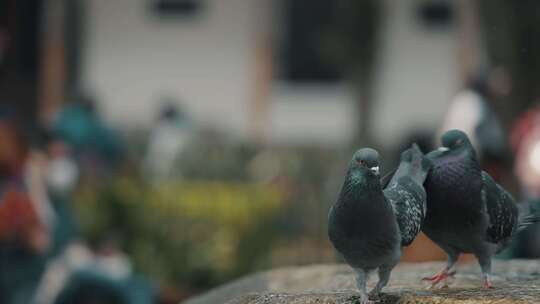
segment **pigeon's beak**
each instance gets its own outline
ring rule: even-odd
[[[451,150],[449,148],[445,147],[439,147],[437,150],[441,152],[445,152]]]
[[[375,175],[379,175],[379,166],[375,166],[377,167],[372,167],[370,168],[371,172],[375,174]]]

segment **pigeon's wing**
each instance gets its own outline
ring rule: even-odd
[[[401,245],[406,246],[412,243],[412,242],[420,231],[426,212],[426,195],[425,190],[408,176],[405,176],[398,179],[398,181],[389,185],[384,191],[385,197],[392,205],[397,222],[400,229],[401,237]]]
[[[486,231],[486,240],[496,244],[509,242],[518,225],[518,208],[512,196],[492,179],[487,172],[482,172],[482,179],[483,183],[482,194],[482,200],[484,201],[489,219],[489,225]]]

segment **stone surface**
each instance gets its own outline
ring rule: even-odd
[[[431,275],[443,267],[443,263],[435,262],[416,264],[400,264],[393,272],[389,285],[383,290],[384,294],[379,303],[421,304],[447,304],[454,303],[465,304],[540,303],[540,260],[514,260],[510,261],[494,261],[493,270],[493,279],[494,289],[486,290],[481,288],[480,270],[476,263],[458,265],[456,278],[449,288],[429,290],[420,278]],[[354,274],[347,265],[314,265],[312,266],[282,268],[248,276],[210,291],[183,303],[188,304],[217,303],[242,304],[312,304],[335,304],[356,303],[358,299],[355,287]],[[376,275],[372,275],[368,285],[373,286],[376,281]]]

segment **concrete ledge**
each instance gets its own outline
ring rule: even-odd
[[[493,283],[495,288],[491,290],[482,290],[479,266],[475,263],[469,263],[458,266],[455,280],[449,288],[429,291],[421,280],[423,276],[431,275],[441,269],[445,263],[434,262],[415,264],[401,264],[393,272],[389,285],[383,290],[384,295],[378,303],[425,304],[465,304],[540,303],[540,260],[523,260],[501,261],[495,260],[493,267]],[[347,265],[312,265],[310,266],[283,268],[251,275],[220,287],[185,302],[187,304],[216,303],[243,304],[311,304],[356,303],[358,298],[355,288],[354,274]],[[376,281],[376,275],[372,275],[368,285],[373,286]]]

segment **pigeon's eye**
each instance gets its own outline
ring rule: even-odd
[[[463,141],[462,139],[458,139],[456,142],[456,145],[460,145],[464,142]]]
[[[367,163],[363,160],[359,160],[357,161],[360,165],[365,166],[366,164]]]

